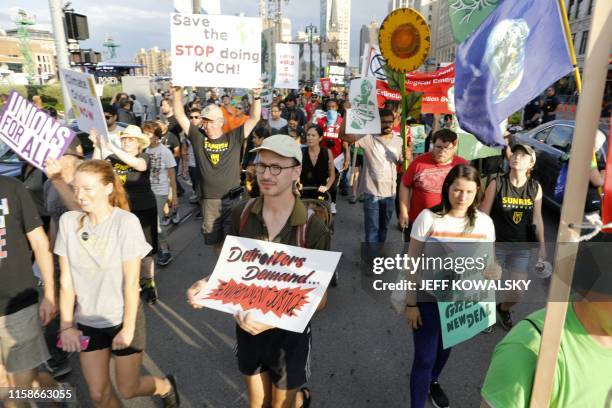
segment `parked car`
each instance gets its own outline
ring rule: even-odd
[[[563,167],[568,162],[574,133],[575,122],[567,120],[555,120],[541,125],[531,130],[513,135],[513,141],[527,144],[533,148],[536,153],[537,159],[532,175],[541,183],[545,202],[554,208],[560,209],[563,201],[564,184],[558,185],[559,176]],[[605,135],[606,142],[596,153],[597,160],[600,165],[605,163],[609,135],[606,127],[602,126],[598,130]]]
[[[7,176],[16,177],[20,177],[21,168],[23,163],[20,159],[18,155],[11,150],[9,146],[4,143],[0,141],[0,175]]]

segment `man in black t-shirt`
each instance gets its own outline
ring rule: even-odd
[[[293,113],[298,120],[300,128],[301,127],[305,126],[307,122],[306,116],[302,110],[296,106],[297,102],[297,99],[295,95],[289,95],[285,100],[285,108],[282,112],[281,117],[288,121]]]
[[[175,112],[173,104],[174,101],[170,98],[164,98],[161,102],[160,108],[160,112],[163,114],[167,121],[168,125],[168,131],[178,136],[181,132],[181,127],[178,122],[175,116]],[[181,107],[183,106],[181,102]]]
[[[559,99],[556,95],[555,88],[549,87],[546,91],[546,97],[544,100],[542,107],[543,115],[542,120],[542,124],[556,119],[556,112],[557,108],[560,103]]]
[[[542,102],[539,96],[530,101],[525,107],[524,110],[523,127],[526,129],[531,129],[538,126],[541,117],[542,111]]]
[[[36,367],[45,362],[49,357],[39,319],[46,325],[56,313],[55,290],[53,275],[53,263],[48,240],[42,227],[42,223],[32,199],[22,183],[11,177],[0,176],[0,253],[0,364],[8,374],[9,386],[20,389],[31,388],[36,375]],[[34,253],[44,285],[44,295],[38,308],[38,295],[32,269],[30,246]],[[0,391],[0,400],[5,397]]]
[[[218,106],[212,104],[205,107],[202,112],[202,128],[195,126],[186,115],[183,108],[183,87],[170,88],[170,93],[173,97],[174,113],[178,122],[192,144],[199,173],[199,186],[201,195],[202,231],[206,245],[214,245],[214,253],[218,255],[231,225],[231,210],[239,202],[242,190],[240,186],[240,156],[245,138],[252,130],[260,119],[261,113],[260,88],[254,89],[253,94],[254,101],[251,110],[249,119],[242,125],[225,134],[222,131],[224,120],[223,112]]]

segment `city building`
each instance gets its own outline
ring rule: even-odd
[[[372,20],[368,25],[362,25],[360,32],[360,44],[359,49],[360,61],[362,60],[365,46],[365,44],[378,45],[378,40],[380,24],[376,20]]]
[[[170,52],[165,50],[161,50],[156,46],[148,50],[141,48],[139,52],[134,59],[135,63],[143,65],[143,68],[135,68],[136,75],[155,76],[166,76],[171,75],[171,61]]]
[[[351,0],[321,0],[320,7],[321,15],[320,28],[322,40],[332,43],[337,42],[337,51],[331,46],[329,52],[332,59],[348,63],[350,55],[350,20]]]
[[[26,56],[22,51],[23,44],[27,44],[28,56],[31,60],[33,64],[33,68],[35,72],[32,79],[36,83],[43,84],[58,77],[56,58],[56,54],[53,35],[50,31],[28,28],[29,39],[22,44],[18,35],[18,29],[0,30],[0,67],[18,74],[27,74],[26,62]]]
[[[418,4],[419,0],[388,0],[388,11],[389,13],[397,9],[402,8],[412,8],[417,9],[419,8]]]
[[[447,0],[437,0],[437,11],[432,17],[432,22],[436,29],[435,41],[432,41],[432,47],[430,53],[430,58],[432,58],[436,64],[453,63],[455,59],[455,54],[457,45],[454,38],[449,17],[449,5]]]

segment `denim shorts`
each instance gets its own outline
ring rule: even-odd
[[[7,372],[14,373],[33,369],[48,360],[50,356],[43,334],[41,325],[38,314],[38,304],[34,304],[19,311],[5,316],[0,316],[0,365],[4,366]]]

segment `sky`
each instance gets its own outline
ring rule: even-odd
[[[76,12],[88,16],[90,39],[81,43],[81,48],[92,48],[97,51],[102,51],[102,44],[107,34],[111,35],[114,41],[119,43],[118,57],[131,60],[141,47],[147,49],[157,45],[162,49],[170,49],[169,13],[173,11],[173,0],[167,0],[72,0],[72,6]],[[368,23],[374,18],[381,23],[387,13],[387,0],[352,0],[351,19],[350,61],[352,66],[357,66],[359,53],[359,34],[361,26]],[[37,28],[51,29],[48,0],[3,0],[0,9],[0,29],[12,29],[16,26],[11,20],[17,9],[22,8],[37,17]],[[289,0],[288,4],[283,0],[283,17],[291,19],[293,34],[311,23],[318,27],[320,23],[320,0]],[[221,13],[232,15],[243,11],[247,17],[258,17],[258,0],[221,0]]]

